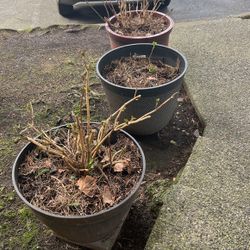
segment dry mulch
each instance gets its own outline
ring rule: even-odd
[[[169,25],[164,18],[160,17],[160,18],[153,15],[151,13],[146,11],[147,12],[137,12],[135,15],[135,12],[129,13],[127,13],[123,15],[117,15],[117,18],[114,23],[109,23],[110,27],[115,33],[126,36],[130,36],[134,37],[139,36],[148,36],[157,34],[167,29],[168,25]]]
[[[109,65],[106,66],[103,73],[105,78],[114,84],[126,87],[135,88],[142,88],[158,86],[166,83],[171,81],[177,77],[180,73],[179,68],[179,60],[177,60],[175,68],[172,66],[165,63],[160,59],[155,57],[149,58],[145,56],[140,56],[134,55],[130,57],[122,57],[121,59],[112,61]],[[152,50],[153,53],[153,47]]]
[[[25,198],[33,205],[45,211],[55,214],[67,216],[78,215],[90,215],[109,208],[119,203],[127,197],[131,192],[141,176],[142,170],[142,165],[141,156],[138,148],[132,140],[121,134],[117,138],[116,142],[110,145],[103,145],[98,152],[97,159],[98,163],[94,163],[95,168],[84,175],[83,173],[74,171],[66,165],[64,161],[54,156],[48,155],[44,152],[36,149],[32,151],[27,155],[24,163],[19,168],[19,173],[18,180],[20,189]],[[60,144],[64,146],[66,138],[64,135],[68,133],[67,128],[61,128],[53,137],[60,138]],[[120,163],[113,165],[110,164],[109,155],[112,156],[119,151],[119,159]],[[67,130],[62,133],[60,130]],[[99,168],[96,166],[98,164]]]

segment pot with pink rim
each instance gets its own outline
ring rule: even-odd
[[[138,43],[149,43],[156,42],[160,44],[168,46],[169,42],[169,37],[174,25],[174,21],[167,15],[163,13],[156,11],[149,11],[149,10],[146,12],[152,13],[153,17],[158,18],[163,18],[165,23],[166,23],[166,29],[160,32],[161,33],[147,35],[143,36],[137,36],[123,35],[116,32],[112,29],[111,25],[115,23],[117,20],[117,16],[120,14],[116,15],[115,15],[108,19],[105,25],[105,28],[108,34],[110,41],[111,48],[115,48],[124,45]],[[134,15],[138,13],[143,12],[141,11],[129,11]]]

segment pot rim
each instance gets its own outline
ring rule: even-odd
[[[96,213],[89,215],[72,215],[68,216],[60,215],[48,212],[43,210],[38,207],[33,205],[29,202],[26,199],[21,192],[18,186],[17,181],[16,174],[18,165],[17,164],[20,157],[27,148],[34,144],[30,142],[25,145],[21,150],[17,156],[13,165],[12,170],[12,183],[16,192],[23,202],[29,207],[37,212],[41,213],[48,216],[53,217],[65,219],[74,219],[93,218],[101,215],[108,212],[111,212],[131,198],[134,194],[139,188],[141,184],[145,174],[146,166],[146,161],[144,153],[141,147],[135,138],[124,130],[123,130],[118,131],[124,134],[128,137],[128,138],[132,140],[138,148],[141,155],[142,161],[142,172],[140,178],[128,196],[123,200],[114,206],[110,208],[102,210]],[[52,130],[67,126],[69,124],[64,124],[53,128],[48,131]],[[99,124],[99,122],[90,122],[93,124]]]
[[[185,74],[188,67],[188,65],[186,57],[181,53],[177,50],[164,45],[158,44],[156,45],[158,46],[174,52],[180,56],[183,60],[185,65],[184,66],[183,72],[177,77],[170,81],[164,84],[162,84],[158,86],[149,87],[139,88],[141,87],[135,88],[122,86],[115,84],[104,78],[100,72],[99,67],[100,62],[108,55],[117,51],[115,50],[120,50],[126,47],[133,46],[144,46],[148,45],[152,46],[152,44],[150,43],[133,43],[135,44],[124,45],[110,50],[103,55],[102,56],[98,61],[96,65],[96,71],[99,78],[103,81],[114,87],[126,90],[151,90],[161,88],[171,84],[182,78]]]
[[[169,31],[173,29],[174,25],[174,22],[172,18],[164,13],[163,13],[156,11],[148,10],[148,12],[155,13],[155,14],[165,18],[166,19],[167,19],[169,24],[167,28],[161,32],[153,35],[147,36],[128,36],[119,34],[115,32],[110,28],[108,23],[106,21],[105,26],[105,28],[108,33],[110,33],[115,36],[120,38],[127,39],[139,40],[147,38],[150,39],[157,37],[169,32]],[[113,16],[109,18],[110,23],[111,22],[115,19],[117,15],[113,15]],[[141,12],[141,10],[137,11],[136,10],[132,10],[128,12]]]

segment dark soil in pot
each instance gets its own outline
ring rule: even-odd
[[[154,15],[153,12],[145,11],[132,11],[122,15],[121,14],[116,15],[116,18],[114,22],[109,22],[109,25],[112,31],[116,32],[118,34],[126,36],[138,37],[139,36],[148,36],[157,34],[162,32],[168,28],[169,24],[168,20],[165,18],[161,16]]]
[[[163,58],[152,58],[152,59],[140,56],[137,56],[136,54],[130,57],[122,57],[121,59],[112,61],[105,69],[103,73],[105,78],[111,82],[118,85],[126,87],[135,88],[144,88],[158,86],[166,83],[173,80],[180,74],[179,65],[179,60],[177,60],[175,68],[172,66],[165,63]]]
[[[43,210],[51,213],[65,216],[74,215],[80,216],[93,214],[111,207],[117,204],[126,198],[134,187],[140,178],[142,173],[142,166],[141,155],[137,147],[132,140],[121,134],[116,139],[115,143],[110,145],[103,145],[98,155],[100,166],[103,172],[98,168],[94,168],[91,172],[87,173],[83,177],[83,172],[78,173],[67,167],[62,160],[48,155],[36,149],[32,151],[27,155],[24,163],[19,168],[19,174],[18,179],[20,191],[27,200],[33,205]],[[52,138],[58,138],[62,144],[66,146],[68,128],[61,128],[56,130],[53,134]],[[119,152],[120,158],[115,165],[111,168],[109,157],[117,152]]]

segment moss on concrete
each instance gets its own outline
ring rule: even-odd
[[[146,194],[148,197],[150,201],[150,204],[148,204],[151,208],[151,210],[155,216],[157,216],[159,212],[160,208],[163,204],[164,197],[168,191],[170,186],[174,183],[173,182],[172,180],[168,180],[160,179],[162,180],[157,180],[152,183],[148,186],[146,190]]]
[[[15,192],[4,186],[0,186],[0,195],[1,199],[0,206],[0,215],[1,219],[0,230],[0,238],[1,240],[0,245],[0,249],[38,249],[39,236],[42,232],[45,236],[50,234],[49,230],[42,228],[40,223],[37,223],[36,219],[30,210],[30,209],[23,205],[20,205],[16,196]]]
[[[4,186],[0,186],[0,195],[1,199],[0,206],[0,215],[1,219],[0,232],[1,238],[0,249],[35,249],[36,245],[36,240],[35,240],[38,235],[38,227],[31,212],[26,207],[22,206],[20,207],[16,205],[16,196],[14,191],[9,188]]]
[[[4,166],[7,159],[8,158],[12,155],[13,155],[13,143],[12,139],[8,138],[0,138],[0,154],[1,158],[0,163],[0,172],[2,168],[3,169]]]

